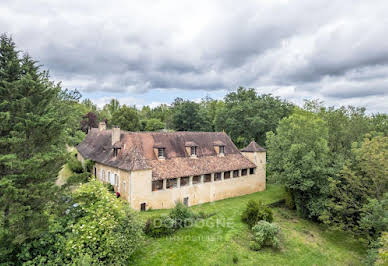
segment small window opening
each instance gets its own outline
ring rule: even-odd
[[[192,156],[196,156],[197,154],[197,147],[195,146],[191,146],[191,154]]]
[[[219,172],[220,173],[215,173],[214,177],[214,181],[220,181],[221,179],[221,173]]]
[[[204,177],[204,182],[211,182],[211,174],[205,174]]]
[[[160,158],[164,158],[165,156],[165,148],[158,148],[158,157]]]
[[[146,203],[141,203],[140,209],[142,210],[140,211],[146,211]]]
[[[189,184],[189,177],[182,177],[180,183],[181,188],[183,186],[185,186]]]
[[[242,176],[246,176],[247,175],[248,169],[242,169],[241,174]]]
[[[253,174],[255,174],[255,168],[250,168],[250,172],[251,176]]]
[[[224,179],[230,179],[230,171],[226,172],[224,172]]]
[[[233,176],[234,178],[239,177],[239,170],[234,170],[233,172]]]
[[[224,149],[225,147],[224,146],[220,146],[219,148],[219,152],[220,154],[224,154]]]
[[[162,190],[163,188],[163,180],[155,180],[157,181],[152,181],[152,191]]]
[[[198,176],[193,176],[192,183],[193,184],[197,184],[201,182],[201,176],[197,175]]]
[[[177,178],[172,178],[174,179],[167,179],[166,187],[167,189],[176,188],[177,186]]]

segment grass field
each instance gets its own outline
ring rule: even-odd
[[[135,259],[136,265],[232,265],[237,261],[236,265],[360,265],[363,257],[365,248],[349,235],[342,233],[325,230],[324,227],[298,217],[295,212],[281,208],[274,208],[274,221],[282,228],[282,244],[280,250],[274,250],[269,248],[258,251],[249,250],[250,234],[247,226],[241,222],[240,215],[249,199],[260,199],[267,203],[274,202],[283,197],[284,190],[281,186],[269,185],[266,191],[191,207],[196,212],[203,211],[207,213],[215,213],[215,215],[198,223],[193,227],[182,229],[171,236],[157,239],[147,238],[146,246],[137,254]],[[168,212],[168,210],[155,210],[141,213],[141,218],[145,220],[151,216]]]

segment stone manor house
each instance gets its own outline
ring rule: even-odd
[[[95,161],[94,176],[103,182],[110,182],[114,187],[115,191],[120,193],[121,197],[129,202],[132,208],[139,210],[169,208],[173,207],[178,200],[189,206],[242,195],[264,190],[266,185],[266,174],[265,170],[266,156],[265,150],[253,141],[245,148],[239,151],[226,133],[222,132],[130,132],[122,131],[116,127],[107,131],[105,123],[100,123],[99,128],[94,128],[90,130],[84,141],[77,146],[77,157],[82,163],[87,159]]]

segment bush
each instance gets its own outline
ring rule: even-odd
[[[175,232],[176,225],[175,227],[175,222],[171,217],[167,216],[157,216],[149,219],[147,221],[145,225],[144,230],[145,234],[152,237],[160,237],[168,235],[170,235]]]
[[[79,174],[84,172],[83,166],[82,166],[81,162],[77,160],[78,159],[72,157],[72,158],[69,159],[68,162],[69,167],[73,173]]]
[[[288,189],[286,189],[285,199],[285,203],[286,207],[292,210],[295,209],[295,204],[291,191]]]
[[[84,173],[78,174],[74,174],[70,176],[67,180],[66,184],[68,185],[72,185],[82,183],[87,183],[91,175],[87,172]]]
[[[242,215],[242,221],[248,224],[249,227],[251,228],[258,222],[262,220],[269,222],[273,222],[273,217],[272,210],[261,202],[260,200],[259,202],[252,200],[250,200],[247,204],[247,206]]]
[[[115,191],[114,190],[114,186],[113,185],[109,183],[106,183],[104,184],[105,186],[108,190],[110,192],[114,193]]]
[[[95,162],[90,160],[86,160],[85,163],[85,167],[86,171],[93,174],[93,170],[94,168]]]
[[[180,202],[178,202],[174,208],[171,211],[169,215],[175,222],[175,225],[176,229],[182,228],[193,224],[196,218],[196,216],[187,206]]]
[[[251,249],[255,250],[259,250],[263,247],[265,246],[278,248],[280,243],[278,236],[280,229],[277,225],[270,223],[266,221],[262,220],[263,221],[259,221],[256,225],[252,227],[253,236],[253,240],[251,245]]]

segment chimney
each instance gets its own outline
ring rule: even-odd
[[[120,141],[120,128],[115,126],[112,129],[112,144],[113,146],[116,142]]]
[[[103,131],[106,130],[106,123],[104,122],[100,122],[98,127],[99,131]]]

